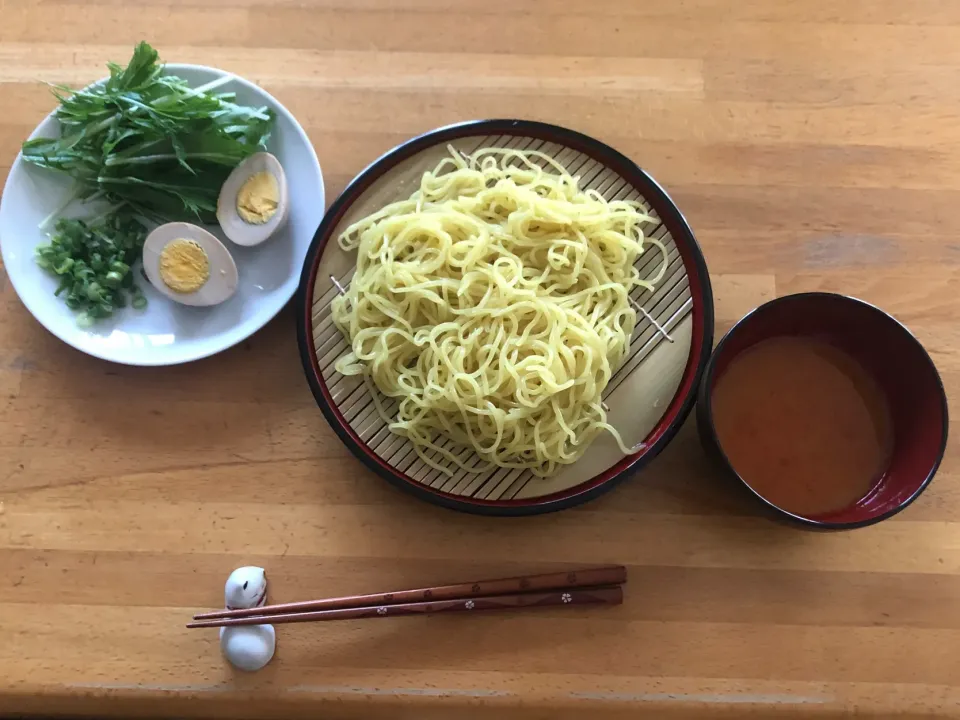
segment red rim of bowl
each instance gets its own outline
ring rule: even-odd
[[[416,137],[386,153],[362,171],[345,189],[327,211],[318,228],[306,257],[295,302],[299,350],[305,373],[317,403],[330,425],[349,449],[368,467],[390,483],[425,500],[453,509],[479,514],[517,516],[550,512],[581,504],[610,489],[656,457],[675,435],[695,404],[698,385],[709,358],[713,340],[714,310],[712,291],[704,257],[688,223],[665,191],[632,160],[600,141],[570,129],[535,121],[492,119],[475,121],[443,127]],[[688,274],[692,299],[693,332],[690,352],[678,390],[658,423],[646,438],[647,448],[625,457],[602,473],[587,481],[559,492],[530,499],[490,501],[459,496],[431,488],[414,480],[382,460],[360,438],[349,425],[336,406],[322,377],[312,342],[312,300],[319,262],[334,229],[345,212],[378,177],[402,161],[432,146],[465,137],[486,135],[505,135],[536,138],[559,144],[581,152],[613,170],[641,193],[646,201],[657,211],[674,238]]]
[[[888,313],[866,301],[839,293],[807,292],[787,295],[769,301],[749,312],[730,328],[713,351],[701,380],[698,396],[696,417],[699,435],[708,452],[716,458],[727,472],[774,518],[810,529],[827,530],[846,530],[869,526],[896,515],[918,498],[931,483],[941,463],[946,450],[949,428],[948,403],[942,380],[927,350],[905,325]],[[893,508],[877,515],[859,520],[844,522],[816,519],[795,514],[778,506],[765,498],[741,477],[727,457],[719,442],[713,420],[711,393],[717,362],[722,358],[725,347],[732,337],[742,332],[760,314],[784,303],[801,301],[805,298],[823,298],[850,303],[875,314],[902,334],[915,349],[918,359],[928,365],[936,382],[943,419],[943,426],[938,449],[927,474],[916,490]]]

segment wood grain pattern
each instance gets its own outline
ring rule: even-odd
[[[935,483],[908,511],[878,526],[842,534],[809,534],[768,523],[707,464],[689,425],[645,473],[587,507],[552,516],[509,521],[458,515],[402,496],[355,462],[321,418],[302,376],[290,312],[231,352],[181,368],[114,367],[79,354],[47,334],[24,310],[0,271],[0,710],[179,717],[486,718],[825,716],[855,709],[866,715],[957,715],[960,701],[960,474],[954,437]],[[879,304],[908,324],[931,351],[951,398],[960,388],[960,240],[960,4],[946,0],[688,0],[655,4],[636,0],[276,0],[3,0],[0,6],[0,177],[4,177],[21,141],[53,104],[43,81],[85,82],[100,76],[105,59],[124,60],[135,41],[148,38],[168,60],[218,65],[258,81],[296,113],[318,150],[332,199],[365,164],[408,136],[455,120],[518,115],[563,124],[597,136],[635,158],[670,190],[698,234],[714,278],[719,332],[767,297],[809,289],[840,290]],[[215,632],[187,631],[182,624],[196,610],[219,605],[227,572],[249,562],[268,568],[271,603],[611,563],[629,565],[624,605],[603,610],[335,623],[279,631],[277,659],[260,674],[234,675],[220,659]]]

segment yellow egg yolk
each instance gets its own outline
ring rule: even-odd
[[[173,291],[182,294],[196,292],[207,281],[210,275],[210,264],[206,253],[196,241],[182,238],[173,240],[162,249],[159,260],[159,270],[161,278],[165,285]]]
[[[263,224],[269,221],[277,211],[279,200],[279,188],[277,180],[272,174],[266,171],[262,171],[252,175],[242,184],[237,197],[237,211],[242,220],[251,224]]]

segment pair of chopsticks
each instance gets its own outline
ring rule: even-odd
[[[384,593],[322,599],[235,610],[226,610],[197,614],[187,628],[292,623],[421,614],[597,604],[616,605],[622,602],[622,584],[626,582],[626,569],[622,566],[609,566],[582,570],[498,579]]]

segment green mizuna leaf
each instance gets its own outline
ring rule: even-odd
[[[25,162],[65,173],[77,181],[77,198],[99,197],[116,206],[125,206],[150,219],[161,221],[186,221],[215,222],[216,201],[221,187],[230,171],[245,158],[265,147],[275,119],[270,109],[239,106],[233,93],[217,91],[225,83],[219,80],[200,88],[192,88],[181,78],[165,74],[157,53],[148,43],[140,42],[126,67],[109,63],[110,78],[94,87],[76,91],[59,86],[52,89],[60,104],[56,114],[61,130],[61,138],[28,140],[21,148]]]

